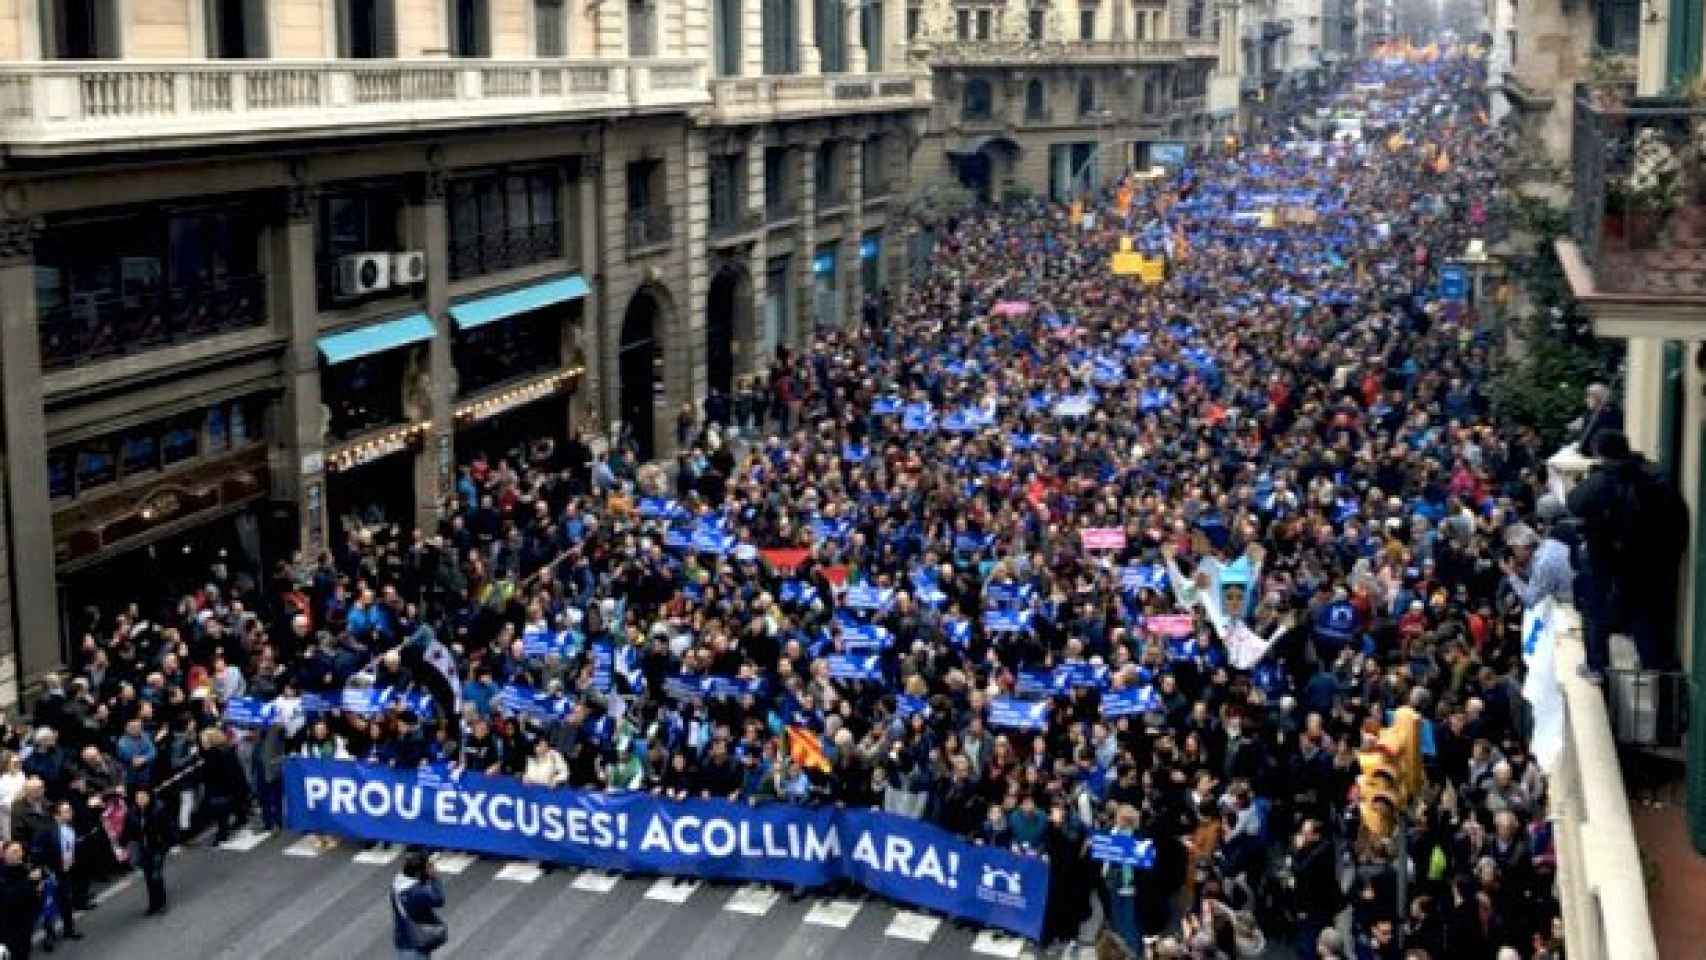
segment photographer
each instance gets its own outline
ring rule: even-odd
[[[398,960],[424,960],[446,943],[449,930],[436,911],[446,905],[444,889],[426,852],[414,849],[407,854],[400,874],[392,879],[391,902],[394,924],[393,940]]]

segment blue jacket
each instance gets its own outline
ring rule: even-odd
[[[416,949],[403,920],[403,913],[416,923],[442,923],[435,909],[445,906],[446,901],[442,883],[436,878],[422,881],[400,874],[393,879],[392,891],[394,895],[392,907],[394,932],[394,946],[398,949]],[[397,911],[400,903],[402,914]]]

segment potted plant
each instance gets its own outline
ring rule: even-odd
[[[1632,147],[1631,169],[1625,185],[1624,206],[1624,238],[1631,249],[1651,248],[1670,216],[1682,203],[1685,190],[1682,162],[1676,150],[1655,127],[1643,127],[1637,130]]]

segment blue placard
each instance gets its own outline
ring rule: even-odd
[[[1439,290],[1441,299],[1449,301],[1466,301],[1468,292],[1468,277],[1467,270],[1463,265],[1451,264],[1441,268],[1439,276]]]
[[[1162,706],[1159,696],[1151,685],[1137,688],[1128,688],[1104,693],[1101,699],[1101,713],[1104,718],[1113,719],[1117,717],[1139,715],[1160,710]]]
[[[996,728],[1035,731],[1046,730],[1051,704],[1049,700],[1028,701],[1007,697],[996,697],[989,702],[988,725]]]
[[[991,846],[976,845],[911,818],[869,811],[784,804],[749,805],[720,800],[665,801],[642,792],[590,792],[529,786],[515,779],[467,772],[453,781],[434,776],[424,783],[416,772],[354,762],[291,758],[285,763],[285,821],[290,831],[456,850],[606,870],[812,887],[848,880],[878,895],[1036,938],[1041,934],[1049,878],[1045,861]]]
[[[1099,831],[1091,834],[1091,858],[1100,862],[1128,866],[1144,870],[1153,868],[1155,860],[1154,841],[1130,835]]]
[[[880,682],[884,679],[880,659],[877,655],[850,655],[838,654],[824,657],[831,678],[840,680]]]

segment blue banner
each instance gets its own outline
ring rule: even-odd
[[[873,655],[852,655],[838,654],[824,657],[830,677],[839,680],[881,682],[883,678],[880,657]]]
[[[996,697],[989,702],[988,725],[995,728],[1037,731],[1046,729],[1051,702],[1047,700],[1028,701],[1007,697]]]
[[[1144,686],[1107,692],[1102,697],[1100,707],[1102,716],[1109,719],[1159,711],[1163,708],[1160,698],[1152,686]]]
[[[354,762],[290,758],[285,767],[285,817],[288,830],[544,861],[604,870],[816,887],[846,879],[880,896],[1035,938],[1041,935],[1048,882],[1048,866],[1042,859],[971,843],[918,820],[878,812],[785,804],[748,805],[718,800],[670,802],[639,792],[599,793],[528,786],[514,779],[467,772],[455,781]]]

